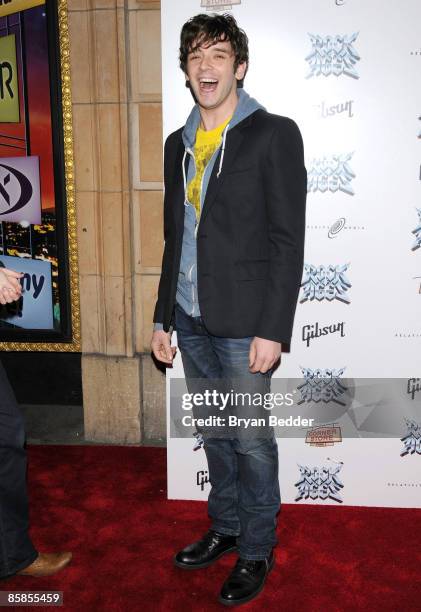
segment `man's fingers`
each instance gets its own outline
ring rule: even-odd
[[[167,349],[166,351],[165,347],[161,346],[161,347],[159,350],[158,359],[163,362],[168,364],[172,364],[172,359],[168,354]]]
[[[153,353],[158,360],[168,364],[172,364],[174,355],[176,351],[176,347],[171,347],[170,340],[170,336],[166,332],[160,331],[156,331],[153,335],[151,346]]]
[[[162,345],[157,345],[152,348],[154,356],[160,361],[164,362],[165,363],[172,363],[172,360],[168,359],[166,351],[164,346],[161,344]]]
[[[256,346],[254,341],[252,341],[250,346],[249,355],[249,368],[251,369],[254,365],[254,364],[256,357]]]
[[[264,361],[260,369],[260,372],[264,374],[268,372],[272,366],[273,364],[272,360],[268,361]]]
[[[13,277],[9,277],[11,278],[8,278],[9,284],[11,284],[15,290],[20,291],[21,291],[22,288],[20,283],[19,280]]]
[[[173,352],[170,345],[165,344],[164,347],[166,357],[169,362],[172,362],[173,358]]]
[[[7,276],[12,278],[19,279],[23,276],[23,274],[19,272],[5,268],[2,269],[2,270]]]
[[[254,362],[252,367],[249,369],[253,372],[259,372],[264,363],[262,358],[258,356],[257,356]]]

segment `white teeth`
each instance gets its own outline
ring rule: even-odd
[[[199,80],[201,81],[199,82],[204,83],[217,83],[217,80],[212,79],[208,79],[204,78]]]

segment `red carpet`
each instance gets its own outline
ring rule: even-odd
[[[64,590],[64,609],[82,611],[156,611],[191,610],[204,612],[227,609],[216,601],[220,586],[236,558],[234,554],[227,556],[208,569],[188,572],[172,567],[172,554],[208,529],[205,503],[198,502],[166,501],[165,449],[129,447],[76,446],[48,447],[29,448],[32,534],[35,545],[45,551],[68,549],[74,552],[73,565],[54,577],[41,579],[13,578],[0,584],[0,590]],[[406,611],[415,612],[421,610],[421,510],[283,505],[279,519],[280,544],[276,550],[276,565],[263,592],[255,601],[238,608],[245,611],[282,610],[286,612]]]

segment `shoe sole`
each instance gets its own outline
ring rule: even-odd
[[[174,565],[180,568],[190,570],[201,569],[206,568],[210,566],[224,555],[230,552],[236,551],[238,546],[234,546],[225,550],[211,560],[205,563],[192,565],[193,564],[185,564],[181,562],[177,561],[176,557],[174,557]]]
[[[251,595],[238,600],[233,601],[224,599],[220,595],[219,602],[227,606],[234,606],[243,604],[248,602],[252,600],[260,594],[264,587],[267,578],[274,565],[274,558],[273,558],[265,577],[261,585],[257,591]]]

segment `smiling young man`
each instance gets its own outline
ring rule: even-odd
[[[196,103],[183,128],[170,135],[165,143],[164,162],[165,199],[164,206],[164,228],[165,244],[151,347],[157,359],[167,364],[172,364],[176,348],[171,346],[171,332],[175,327],[188,388],[194,390],[194,381],[206,379],[242,380],[250,391],[263,394],[269,392],[271,375],[281,356],[282,345],[290,343],[294,316],[302,274],[305,224],[306,178],[301,135],[292,119],[270,114],[241,88],[248,66],[248,39],[231,15],[202,15],[190,19],[182,28],[180,44],[180,65]],[[273,433],[268,436],[205,437],[204,446],[208,463],[211,486],[208,503],[211,528],[205,535],[176,554],[174,564],[183,569],[207,568],[226,552],[238,550],[238,561],[222,587],[219,600],[226,605],[237,605],[251,600],[261,591],[274,562],[276,517],[280,504],[277,445]]]

